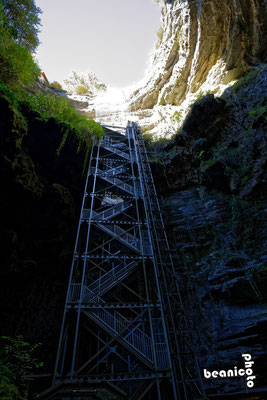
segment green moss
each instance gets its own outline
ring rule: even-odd
[[[172,121],[175,122],[181,123],[182,119],[182,113],[177,111],[176,110],[172,117]]]
[[[225,174],[231,179],[233,176],[238,183],[237,189],[240,190],[244,187],[244,185],[249,183],[254,165],[253,158],[254,147],[255,143],[255,139],[253,135],[245,135],[242,146],[232,147],[227,147],[224,145],[219,146],[213,149],[212,156],[211,158],[205,160],[205,153],[202,153],[201,162],[199,171],[201,176],[206,170],[208,168],[218,162],[222,163],[225,168]]]
[[[257,108],[250,110],[249,115],[254,120],[255,120],[259,117],[264,115],[266,120],[267,118],[267,106],[258,106]]]
[[[147,144],[151,144],[151,143],[155,142],[156,138],[155,140],[155,135],[151,133],[146,133],[147,131],[147,129],[143,128],[143,130],[141,130],[143,135],[143,138]]]
[[[4,83],[0,81],[0,94],[3,98],[7,100],[10,106],[10,108],[12,112],[12,132],[27,132],[27,122],[25,118],[20,109],[20,103],[18,97],[15,92],[7,87]]]
[[[64,132],[61,143],[58,150],[58,154],[59,154],[65,143],[70,132],[76,134],[81,142],[84,142],[87,147],[91,144],[93,136],[102,137],[105,133],[105,132],[101,125],[91,119],[89,120],[78,112],[70,102],[63,96],[55,94],[45,93],[33,95],[25,90],[12,90],[2,83],[0,83],[0,92],[10,103],[14,112],[14,121],[13,126],[22,129],[27,129],[27,123],[21,111],[21,105],[26,103],[30,110],[38,113],[40,119],[45,121],[52,117],[61,124]]]
[[[242,87],[247,85],[253,81],[258,75],[260,73],[260,69],[258,69],[256,70],[250,71],[249,73],[245,73],[245,75],[240,78],[231,88],[234,92],[239,90]]]

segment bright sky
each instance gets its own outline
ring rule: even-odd
[[[90,71],[96,74],[104,83],[118,87],[123,87],[131,84],[143,78],[150,54],[156,41],[156,32],[160,25],[160,8],[154,0],[36,0],[36,4],[44,11],[41,17],[42,25],[39,37],[41,43],[37,52],[37,56],[41,68],[46,74],[49,81],[63,81],[71,71],[82,72]]]

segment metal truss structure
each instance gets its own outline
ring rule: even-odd
[[[136,400],[146,399],[193,400],[205,398],[194,352],[191,346],[190,333],[187,329],[185,315],[177,284],[177,280],[143,138],[139,127],[134,123],[130,123],[127,128],[115,131],[107,128],[107,134],[101,139],[95,139],[92,150],[79,223],[55,368],[53,387],[39,396],[48,399],[103,399]]]

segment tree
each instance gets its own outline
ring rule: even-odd
[[[54,81],[50,84],[50,88],[55,89],[63,90],[62,86],[58,81]]]
[[[88,93],[88,89],[83,85],[78,85],[76,88],[76,94],[81,95],[89,94]]]
[[[38,66],[34,61],[31,53],[39,43],[38,38],[38,25],[40,25],[40,20],[38,16],[42,10],[35,6],[34,0],[0,0],[0,80],[4,83],[14,88],[24,86],[32,83],[40,73]]]
[[[32,52],[35,50],[39,43],[38,35],[39,29],[40,24],[41,26],[39,15],[42,12],[40,8],[36,6],[34,0],[0,0],[0,32],[2,36],[4,33],[8,34],[18,45],[22,45]]]
[[[78,73],[73,71],[69,76],[68,79],[65,79],[64,82],[66,86],[68,91],[72,93],[77,93],[77,89],[81,86],[83,86],[86,90],[88,94],[95,94],[99,91],[105,91],[106,89],[106,85],[99,80],[96,76],[96,75],[90,72],[84,73]]]

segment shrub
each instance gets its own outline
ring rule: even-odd
[[[6,37],[5,42],[0,48],[0,80],[13,88],[23,87],[24,86],[33,83],[36,78],[40,75],[40,70],[36,63],[35,63],[31,54],[27,48],[21,45],[16,44],[10,37]]]
[[[62,86],[58,81],[54,81],[50,84],[50,88],[55,89],[63,90]]]
[[[174,122],[181,123],[182,117],[182,113],[177,111],[175,111],[172,117],[172,121]]]
[[[36,358],[34,357],[34,353],[38,345],[31,346],[31,345],[23,340],[22,336],[18,336],[14,338],[3,336],[0,339],[0,398],[4,400],[13,400],[24,399],[27,395],[27,382],[30,379],[24,376],[28,374],[34,369],[41,367],[44,363],[38,363]]]
[[[80,85],[76,87],[76,94],[81,95],[88,94],[88,90],[84,85]]]

